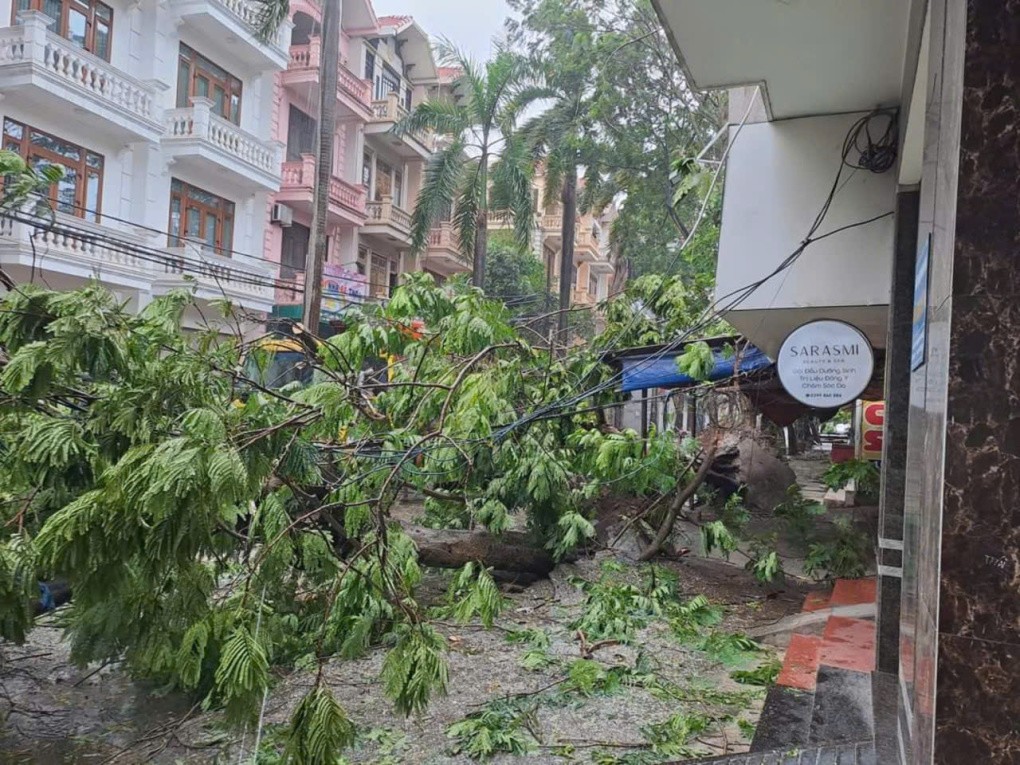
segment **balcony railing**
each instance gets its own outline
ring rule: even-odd
[[[430,230],[428,245],[430,249],[436,249],[459,250],[459,243],[452,227],[449,223],[443,223]]]
[[[282,163],[282,181],[281,188],[285,190],[297,188],[307,189],[310,194],[317,181],[315,163],[315,156],[302,154],[302,160]],[[330,180],[330,202],[364,216],[366,209],[366,192],[363,186],[352,184],[334,175]]]
[[[392,92],[384,99],[372,101],[372,122],[381,123],[398,123],[405,119],[409,114],[396,92]],[[436,140],[435,134],[425,130],[417,130],[410,134],[420,145],[431,151],[435,150]]]
[[[361,213],[365,213],[366,201],[365,187],[361,186],[356,186],[334,175],[330,180],[330,195],[331,201],[335,201],[344,207]]]
[[[166,113],[166,142],[195,140],[207,142],[240,162],[263,173],[274,176],[279,172],[279,156],[277,147],[262,141],[211,111],[212,101],[204,98],[192,98],[193,106],[189,108],[170,109]]]
[[[360,78],[342,63],[338,66],[338,89],[365,107],[372,107],[371,86],[368,81]],[[320,67],[321,45],[320,39],[312,37],[307,45],[290,45],[290,57],[289,70],[296,70],[311,69],[317,73]]]
[[[200,288],[243,301],[248,300],[271,305],[274,297],[274,275],[264,270],[233,259],[216,254],[211,250],[206,249],[196,254],[194,246],[182,248],[169,248],[170,257],[162,264],[161,270],[164,276],[159,280],[170,287],[187,286],[192,283]]]
[[[170,0],[170,5],[175,8],[182,17],[194,17],[195,22],[206,26],[210,21],[243,27],[246,33],[246,41],[250,49],[254,51],[267,48],[271,49],[274,59],[278,61],[285,58],[289,43],[292,24],[286,19],[267,43],[259,40],[256,31],[259,26],[262,4],[256,0]],[[228,26],[223,30],[236,37],[236,31]]]
[[[4,67],[29,64],[65,86],[97,103],[98,110],[119,111],[141,121],[158,124],[154,88],[118,70],[108,62],[85,51],[46,29],[53,21],[40,12],[27,11],[20,14],[22,24],[0,29],[0,73]]]
[[[132,249],[145,246],[143,240],[124,232],[57,212],[54,225],[49,227],[36,226],[4,216],[0,218],[0,248],[11,247],[46,258],[47,267],[59,272],[63,269],[57,264],[61,261],[76,266],[84,266],[101,274],[111,268],[140,277],[151,276],[151,257],[139,257],[145,253],[133,254]]]
[[[102,278],[110,278],[114,273],[148,285],[157,282],[169,288],[194,284],[201,288],[224,293],[245,303],[272,304],[272,274],[262,267],[216,255],[210,251],[199,252],[196,245],[178,248],[160,247],[135,234],[57,212],[53,225],[37,226],[5,216],[0,217],[0,261],[5,259],[4,252],[24,253],[43,258],[47,269],[59,273],[77,274],[83,269]]]
[[[393,203],[392,198],[384,195],[381,200],[368,202],[366,207],[369,223],[380,223],[398,227],[409,233],[411,226],[411,215]]]

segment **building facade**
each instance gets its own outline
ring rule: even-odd
[[[200,308],[185,319],[193,327],[203,326],[210,315],[201,305],[223,297],[256,318],[273,308],[276,265],[264,260],[262,243],[267,203],[280,186],[281,147],[275,140],[271,119],[276,74],[287,65],[288,22],[268,45],[255,38],[256,7],[242,0],[172,0],[165,2],[5,0],[0,7],[0,81],[3,148],[18,152],[32,165],[57,164],[64,168],[64,179],[49,193],[56,216],[52,226],[40,227],[25,217],[5,218],[0,226],[0,264],[16,282],[32,281],[67,290],[96,277],[136,310],[168,289],[194,287]]]
[[[437,136],[425,132],[397,135],[392,128],[421,102],[438,96],[446,83],[433,57],[429,36],[408,16],[377,17],[369,0],[350,0],[343,4],[337,115],[327,229],[328,240],[327,281],[339,278],[358,299],[387,299],[403,273],[428,270],[440,279],[471,268],[459,254],[449,225],[435,228],[426,251],[417,255],[411,251],[410,218],[421,188],[425,165],[436,146]],[[282,285],[277,292],[277,316],[296,316],[311,225],[318,112],[321,9],[313,2],[299,0],[291,5],[293,14],[288,67],[277,76],[273,134],[285,148],[281,187],[270,201],[264,258],[280,263]]]
[[[599,215],[588,212],[577,214],[575,226],[571,297],[572,306],[593,306],[609,297],[616,274],[616,258],[609,241],[611,226],[616,217],[616,209],[612,205]],[[554,191],[547,203],[547,187],[545,174],[539,166],[532,181],[532,200],[534,219],[531,247],[533,252],[545,267],[547,289],[550,293],[557,294],[559,290],[562,260],[562,233],[563,215],[559,195]],[[511,229],[505,217],[490,215],[489,228],[494,231]]]
[[[218,323],[210,303],[226,297],[239,311],[246,327],[254,330],[271,315],[292,315],[299,304],[311,223],[320,91],[321,9],[313,0],[295,0],[290,18],[268,44],[255,37],[258,6],[249,0],[174,0],[142,3],[56,0],[7,0],[0,8],[0,76],[3,147],[21,154],[30,164],[61,164],[65,178],[48,194],[55,212],[53,223],[18,214],[0,221],[0,264],[13,280],[71,290],[97,278],[136,311],[174,287],[194,288],[198,307],[184,319],[192,329]],[[430,134],[395,135],[391,128],[419,103],[438,94],[443,84],[427,34],[409,17],[377,17],[369,0],[343,2],[334,155],[329,201],[327,278],[355,298],[386,298],[404,272],[427,269],[440,278],[469,269],[448,226],[436,228],[424,253],[411,254],[410,218],[436,138]]]
[[[866,0],[744,4],[719,0],[652,0],[694,87],[731,89],[730,149],[718,267],[719,297],[758,284],[746,300],[721,306],[728,321],[773,357],[787,332],[815,318],[838,319],[857,326],[884,357],[885,422],[880,513],[875,547],[878,566],[873,732],[879,762],[919,764],[1020,763],[1020,528],[1018,423],[1020,419],[1016,292],[1020,277],[1020,132],[1017,84],[1020,76],[1020,4],[979,0]],[[871,129],[858,141],[844,142],[859,119]],[[835,177],[847,157],[853,166]],[[811,230],[823,208],[823,226]]]

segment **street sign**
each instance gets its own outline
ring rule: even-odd
[[[779,378],[785,390],[800,403],[819,409],[834,409],[854,401],[867,389],[874,370],[874,355],[870,343],[860,330],[845,322],[833,320],[817,320],[801,326],[789,334],[781,346],[777,360]]]

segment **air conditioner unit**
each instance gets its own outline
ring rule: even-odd
[[[281,204],[273,204],[271,211],[271,223],[275,223],[285,227],[291,226],[293,222],[293,210],[288,206]]]

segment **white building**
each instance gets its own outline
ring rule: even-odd
[[[268,200],[280,187],[282,146],[272,138],[274,75],[287,66],[291,24],[287,22],[270,45],[257,40],[252,30],[258,7],[243,0],[107,0],[0,0],[0,70],[0,112],[4,148],[19,152],[30,163],[55,163],[64,166],[66,176],[51,195],[56,214],[52,229],[33,227],[26,218],[0,221],[0,265],[17,282],[35,281],[58,289],[76,288],[95,276],[136,309],[176,286],[195,286],[200,305],[222,296],[256,316],[272,310],[277,269],[263,257]],[[200,310],[186,320],[196,328],[215,314]]]

